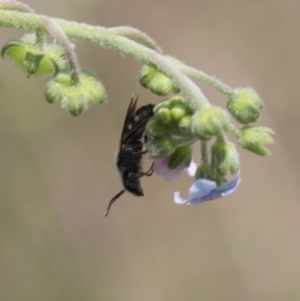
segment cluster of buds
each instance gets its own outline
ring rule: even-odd
[[[151,154],[152,158],[156,159],[159,158],[164,158],[175,153],[178,147],[189,145],[196,141],[197,139],[196,135],[192,134],[191,129],[191,121],[193,112],[188,103],[184,99],[183,97],[176,97],[160,102],[154,109],[154,117],[147,123],[148,148]]]
[[[189,190],[190,198],[185,199],[181,198],[179,192],[174,192],[174,201],[178,204],[185,204],[194,205],[208,200],[212,200],[234,192],[240,182],[240,165],[238,152],[235,145],[227,139],[226,133],[230,132],[235,135],[239,144],[244,148],[262,156],[270,154],[265,146],[273,142],[271,135],[273,131],[268,128],[247,125],[258,120],[264,104],[256,92],[250,88],[243,88],[233,90],[227,94],[227,111],[221,108],[212,106],[197,110],[194,110],[182,96],[174,96],[163,101],[154,107],[154,115],[147,124],[147,148],[154,163],[153,168],[156,173],[168,181],[176,181],[184,170],[196,179]],[[166,95],[171,92],[175,93],[179,91],[178,87],[169,77],[152,67],[143,67],[139,78],[143,86],[160,95]],[[192,160],[193,144],[199,140],[201,144],[201,161],[197,164]],[[241,124],[241,128],[236,127],[231,123],[230,114]]]

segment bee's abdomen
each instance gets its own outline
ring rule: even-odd
[[[131,178],[127,179],[123,182],[125,189],[130,192],[136,196],[144,196],[141,186],[140,181],[139,179],[129,179]]]

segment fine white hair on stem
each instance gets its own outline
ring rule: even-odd
[[[68,37],[58,24],[57,24],[49,18],[48,17],[44,17],[44,23],[47,30],[51,36],[57,40],[59,44],[63,47],[66,53],[72,73],[72,76],[78,78],[79,76],[80,69],[76,54],[74,50],[75,48],[74,44],[70,41]]]

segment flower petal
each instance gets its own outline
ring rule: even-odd
[[[174,202],[177,204],[187,204],[187,203],[189,199],[185,199],[181,198],[180,193],[178,192],[174,192]]]
[[[186,173],[190,176],[193,177],[195,176],[197,168],[197,164],[192,160],[189,166],[190,167],[185,168]]]
[[[235,178],[230,181],[229,181],[225,183],[220,187],[217,189],[221,192],[222,196],[230,194],[234,192],[238,186],[241,180],[240,176],[240,172],[238,172],[235,177]]]
[[[168,173],[167,166],[169,158],[168,156],[167,158],[159,159],[154,160],[153,165],[153,171],[158,174],[156,175],[163,176]]]
[[[182,204],[195,205],[209,200],[213,200],[232,193],[236,190],[240,182],[240,172],[238,172],[234,179],[223,184],[222,186],[218,187],[215,182],[205,179],[199,179],[194,182],[189,191],[191,198],[185,199],[181,199],[179,192],[174,192],[174,202],[178,204]]]
[[[190,166],[191,167],[185,168],[183,164],[181,164],[175,169],[169,169],[168,164],[170,157],[166,157],[166,158],[154,160],[153,167],[153,171],[158,175],[163,177],[165,181],[172,182],[174,182],[178,180],[184,170],[186,170],[188,174],[192,175],[193,177],[193,173],[195,173],[197,167],[195,162],[191,162]]]
[[[174,192],[174,201],[176,204],[180,204],[180,205],[182,204],[193,205],[194,203],[197,199],[196,199],[193,197],[185,199],[184,199],[181,197],[179,192]]]
[[[195,181],[189,190],[189,192],[190,196],[195,197],[202,197],[207,195],[212,191],[217,188],[216,182],[205,179],[199,179]]]

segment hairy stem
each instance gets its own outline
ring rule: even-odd
[[[71,43],[69,39],[62,29],[54,22],[50,19],[50,18],[46,17],[44,19],[47,30],[53,38],[57,39],[59,43],[64,49],[66,53],[69,63],[71,71],[71,76],[72,78],[76,83],[79,79],[79,75],[80,69],[76,53],[73,48],[74,48],[72,43]]]
[[[161,48],[157,45],[153,39],[152,39],[147,35],[141,31],[135,28],[128,26],[120,26],[118,27],[108,28],[109,31],[118,35],[119,35],[135,39],[136,40],[142,44],[158,52],[158,53],[162,53],[163,52]]]
[[[21,2],[14,0],[1,0],[0,3],[0,9],[6,10],[17,11],[34,14],[35,13],[34,10],[27,5]],[[42,31],[36,30],[36,35],[37,41],[36,39],[36,44],[42,48],[44,44],[44,37],[43,33],[40,32]]]
[[[181,63],[178,67],[183,73],[191,77],[193,77],[199,79],[203,82],[216,89],[222,93],[226,95],[229,95],[233,93],[233,89],[219,80],[214,77],[207,74],[192,67],[187,66],[183,64],[181,66]]]
[[[202,163],[207,164],[208,164],[208,157],[207,142],[205,141],[201,141],[201,159]]]
[[[232,134],[239,140],[241,136],[240,130],[232,124],[230,124],[229,128],[229,132]]]
[[[34,10],[27,5],[21,2],[13,0],[1,0],[0,3],[0,8],[6,10],[11,10],[18,11],[22,12],[35,13]]]

